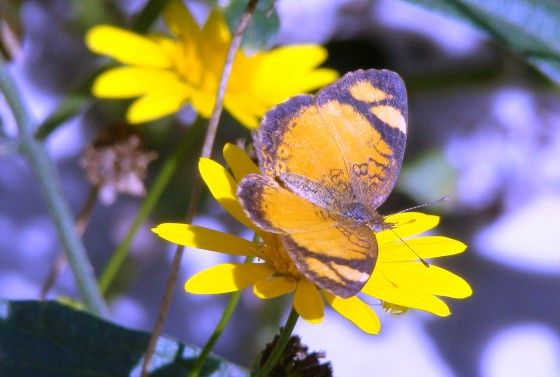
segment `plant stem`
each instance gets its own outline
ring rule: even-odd
[[[188,374],[189,377],[194,377],[198,376],[209,354],[220,337],[232,316],[241,296],[242,291],[240,290],[231,294],[225,309],[220,320],[215,328],[213,333],[201,351],[195,363]],[[254,257],[247,257],[243,263],[251,263]]]
[[[170,0],[149,0],[145,5],[134,21],[132,26],[132,30],[137,33],[141,34],[145,34],[149,30],[169,1]]]
[[[74,226],[76,232],[80,237],[83,236],[89,222],[93,209],[98,197],[99,187],[93,185],[87,198]],[[68,260],[64,251],[60,251],[57,256],[55,261],[47,278],[41,287],[40,296],[41,301],[45,300],[48,293],[56,281],[57,278],[61,271],[66,267]]]
[[[236,30],[232,38],[226,57],[219,85],[214,108],[209,123],[201,154],[201,157],[206,158],[210,157],[223,107],[223,103],[226,91],[228,80],[232,70],[235,55],[241,43],[243,34],[250,20],[259,0],[249,0],[246,8],[240,19]],[[172,263],[165,292],[156,323],[149,342],[142,367],[142,377],[148,377],[148,369],[151,362],[157,341],[160,335],[171,303],[171,299],[176,285],[178,273],[184,251],[184,246],[178,246]],[[185,222],[190,224],[195,214],[201,193],[202,186],[200,174],[196,174],[193,185],[193,190],[190,197]]]
[[[190,377],[194,377],[198,376],[209,354],[218,340],[230,319],[237,305],[242,292],[241,290],[236,292],[232,293],[220,320],[217,325],[213,333],[201,351],[195,363],[191,369],[188,376]],[[255,257],[246,257],[243,263],[252,263]],[[253,242],[257,242],[259,239],[259,235],[255,233],[253,238]]]
[[[202,128],[203,120],[199,117],[182,138],[179,145],[173,153],[167,160],[153,183],[148,191],[148,194],[144,201],[127,233],[116,249],[100,277],[100,290],[105,296],[109,289],[125,260],[133,240],[139,228],[147,218],[159,200],[168,183],[180,164],[184,159],[186,154],[190,149],[199,132]]]
[[[64,198],[56,170],[44,146],[33,137],[33,129],[36,122],[32,117],[22,97],[8,72],[8,67],[0,57],[0,88],[4,93],[6,99],[12,111],[17,124],[20,149],[30,163],[37,177],[38,182],[52,216],[69,262],[72,268],[80,294],[88,310],[100,316],[107,317],[109,313],[108,309],[98,288],[93,270],[82,241],[75,231],[73,217],[68,204]]]
[[[280,359],[289,340],[299,317],[299,316],[295,309],[292,307],[288,318],[281,332],[277,343],[270,356],[266,361],[264,366],[258,371],[255,377],[267,377]]]

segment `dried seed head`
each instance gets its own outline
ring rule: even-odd
[[[100,201],[108,206],[114,202],[118,193],[122,193],[137,196],[144,196],[146,192],[143,181],[146,177],[148,164],[157,158],[157,152],[146,152],[137,127],[119,124],[103,131],[91,146],[86,148],[79,164],[84,168],[86,179],[93,185],[100,189]]]
[[[308,353],[308,347],[302,344],[300,337],[296,335],[292,335],[289,340],[279,361],[269,375],[271,377],[289,376],[306,377],[333,377],[333,372],[330,362],[321,364],[319,359],[325,358],[325,352],[316,352]],[[280,336],[276,335],[272,342],[267,344],[259,356],[254,369],[258,370],[264,366],[278,342]]]

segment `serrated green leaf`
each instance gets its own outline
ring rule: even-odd
[[[150,337],[149,333],[127,329],[105,321],[84,312],[75,310],[56,302],[16,301],[8,301],[0,300],[0,376],[7,377],[67,377],[89,376],[93,377],[139,376],[145,351]],[[158,341],[149,376],[186,376],[199,354],[199,349],[193,346],[182,344],[175,340],[167,337],[161,337]],[[249,376],[249,371],[215,356],[209,356],[200,376]]]
[[[434,11],[448,15],[467,22],[484,31],[509,48],[519,53],[531,64],[556,83],[560,83],[560,3],[556,0],[405,0]]]

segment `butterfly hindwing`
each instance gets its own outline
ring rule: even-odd
[[[255,206],[248,212],[251,219],[264,230],[282,234],[282,241],[288,254],[300,272],[321,287],[330,291],[341,297],[350,297],[358,292],[369,278],[377,260],[377,243],[374,235],[365,225],[357,226],[336,214],[318,206],[285,189],[274,181],[261,175],[249,175],[240,182],[238,196],[244,208]]]
[[[246,211],[250,219],[265,231],[282,234],[286,233],[303,232],[318,229],[328,228],[333,225],[329,222],[325,222],[318,214],[321,208],[282,187],[275,181],[263,175],[252,174],[245,177],[240,183],[238,188],[237,195],[242,205],[246,209],[251,208]]]

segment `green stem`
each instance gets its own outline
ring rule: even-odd
[[[18,153],[20,152],[19,147],[17,140],[10,139],[2,132],[0,132],[0,158],[8,154]]]
[[[90,192],[82,209],[79,214],[74,226],[77,234],[82,237],[87,227],[94,207],[98,197],[99,190],[99,186],[92,186]],[[65,268],[68,263],[65,252],[59,252],[48,276],[41,288],[39,300],[44,301],[49,291],[56,281],[61,271]]]
[[[133,223],[125,236],[118,246],[100,277],[100,290],[105,296],[107,292],[124,262],[131,244],[139,228],[151,213],[159,200],[168,183],[187,153],[190,149],[204,122],[200,117],[185,134],[177,148],[165,163],[149,190],[148,196],[145,199]]]
[[[169,1],[170,0],[150,0],[144,7],[134,21],[132,26],[132,30],[137,33],[143,34],[148,31],[159,16]]]
[[[217,325],[213,333],[201,351],[195,363],[189,372],[188,377],[197,377],[199,374],[209,354],[220,337],[228,323],[239,301],[242,291],[240,290],[231,294],[228,302],[220,320]],[[250,263],[253,261],[254,257],[247,257],[243,263]]]
[[[270,373],[280,359],[291,336],[294,328],[298,320],[299,316],[295,309],[292,307],[291,311],[282,331],[281,330],[280,336],[277,343],[270,356],[266,361],[264,366],[256,373],[255,377],[265,377],[270,375]]]
[[[108,309],[98,288],[92,267],[81,239],[77,234],[74,228],[74,220],[68,204],[64,198],[56,170],[44,146],[33,137],[33,129],[36,122],[32,117],[18,89],[9,74],[7,65],[0,57],[0,86],[11,109],[17,124],[20,149],[29,161],[37,177],[38,182],[51,214],[75,277],[80,294],[88,310],[97,315],[106,317],[109,313]]]

